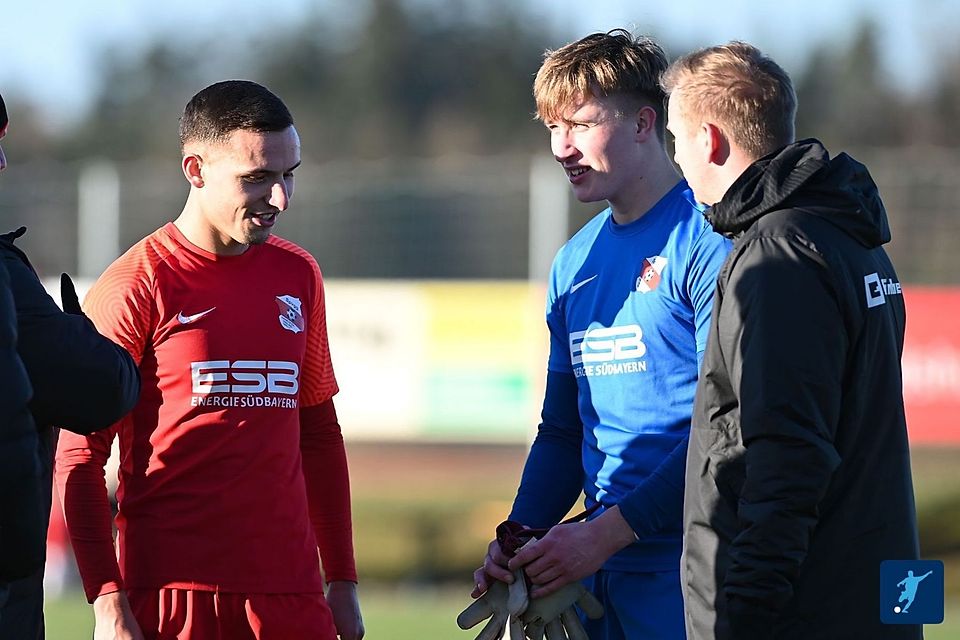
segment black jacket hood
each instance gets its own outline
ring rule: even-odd
[[[717,232],[733,237],[740,235],[768,212],[789,209],[801,209],[823,218],[841,229],[869,249],[889,242],[891,236],[885,209],[879,195],[877,187],[865,166],[844,153],[831,159],[826,149],[817,139],[806,139],[787,146],[754,162],[730,187],[720,202],[707,211],[706,216]]]

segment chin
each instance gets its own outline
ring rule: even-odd
[[[245,244],[254,245],[258,245],[267,242],[271,234],[271,230],[259,230],[249,231],[243,235]]]
[[[595,194],[586,192],[580,193],[574,191],[574,196],[579,202],[584,203],[590,203],[603,201],[608,199],[602,196],[598,196]]]

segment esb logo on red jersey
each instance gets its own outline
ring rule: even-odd
[[[299,392],[299,367],[295,362],[281,361],[241,360],[234,361],[216,360],[191,363],[192,392],[196,394],[220,394],[227,393],[246,394],[271,393],[295,395]]]
[[[191,362],[192,406],[209,406],[222,408],[237,407],[298,408],[296,396],[299,391],[299,366],[296,362],[252,360],[214,360],[208,361]],[[264,394],[279,394],[286,397],[274,397]]]

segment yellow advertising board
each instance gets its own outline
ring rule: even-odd
[[[538,422],[545,373],[547,334],[543,319],[544,287],[524,282],[441,281],[341,281],[327,283],[327,313],[332,355],[341,391],[335,399],[346,437],[526,441]]]

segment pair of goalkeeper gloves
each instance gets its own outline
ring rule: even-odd
[[[496,580],[481,597],[465,609],[457,618],[459,628],[466,630],[490,618],[475,640],[500,640],[509,624],[511,640],[543,640],[545,634],[548,640],[589,640],[574,606],[578,606],[589,619],[599,619],[605,613],[601,604],[580,582],[570,583],[552,594],[538,598],[529,598],[529,583],[523,568],[513,571],[513,581],[509,584]],[[550,529],[531,529],[508,519],[497,527],[497,542],[505,556],[512,557],[524,546],[545,535]],[[560,524],[566,524],[586,519],[599,508],[598,504]]]
[[[576,640],[589,640],[575,609],[575,605],[580,607],[589,619],[599,619],[604,613],[602,605],[580,582],[574,582],[547,596],[529,599],[526,576],[521,568],[514,572],[514,580],[510,585],[495,580],[484,594],[465,609],[456,620],[461,629],[469,629],[490,618],[475,640],[501,640],[509,623],[510,640]]]

